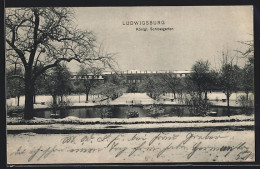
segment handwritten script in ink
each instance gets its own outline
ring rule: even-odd
[[[128,163],[135,162],[209,162],[248,161],[255,161],[254,146],[254,131],[224,131],[222,132],[185,132],[153,133],[119,133],[97,134],[49,134],[21,135],[8,135],[8,163],[12,164],[15,163],[25,164],[35,163],[37,164],[44,163],[113,163],[124,162]]]

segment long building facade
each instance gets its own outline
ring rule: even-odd
[[[132,70],[128,70],[126,71],[108,72],[104,72],[100,74],[81,74],[83,75],[74,74],[72,78],[74,80],[79,79],[97,80],[105,82],[109,80],[111,77],[116,75],[125,77],[124,79],[125,83],[129,83],[127,84],[134,83],[140,83],[145,77],[153,75],[155,76],[159,76],[165,74],[170,74],[177,77],[182,78],[186,77],[191,74],[191,71],[189,70],[179,71],[175,70],[171,71],[172,70],[162,71],[148,71]]]

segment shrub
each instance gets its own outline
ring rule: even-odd
[[[23,113],[24,107],[18,106],[7,106],[7,115],[11,117],[22,117],[23,115]]]
[[[165,108],[162,106],[157,104],[153,104],[153,105],[146,107],[142,108],[146,110],[146,114],[151,117],[158,117],[163,114],[165,113]]]
[[[208,114],[209,110],[211,104],[205,100],[201,98],[200,98],[196,95],[192,95],[190,99],[186,97],[185,102],[188,107],[188,111],[189,111],[191,115],[198,116],[206,116]]]
[[[132,118],[139,117],[139,113],[136,111],[128,111],[127,116],[127,118]]]
[[[116,111],[116,107],[112,106],[111,106],[107,108],[106,108],[104,112],[103,113],[102,111],[100,115],[102,119],[105,118],[112,118],[114,115],[114,113],[112,113]]]
[[[105,118],[112,118],[113,116],[113,112],[109,111],[104,111],[106,112],[101,112],[101,115],[100,115],[102,119]]]
[[[66,100],[68,101],[64,101],[57,104],[49,103],[48,105],[52,110],[53,114],[50,116],[56,117],[54,118],[60,117],[64,114],[66,113],[67,108],[71,106],[72,104],[70,100]],[[59,111],[59,115],[57,115],[57,111]]]
[[[172,112],[176,113],[178,117],[182,117],[184,113],[184,107],[181,107],[177,106],[173,108],[172,107]]]
[[[247,99],[246,96],[240,96],[238,100],[239,103],[242,109],[241,108],[242,114],[251,115],[253,113],[253,109],[254,105],[253,104],[253,100],[251,98]]]

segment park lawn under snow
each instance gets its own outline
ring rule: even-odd
[[[69,102],[72,103],[72,106],[93,106],[101,104],[107,104],[107,102],[106,101],[102,102],[97,101],[103,98],[102,97],[98,97],[95,95],[90,95],[89,98],[89,102],[85,104],[85,95],[70,95],[63,98],[67,101],[71,101]],[[123,104],[127,104],[127,100],[138,100],[136,101],[142,100],[142,104],[152,104],[154,101],[150,98],[144,93],[124,93],[122,96],[111,102],[111,104],[118,104],[116,105]],[[211,92],[213,93],[208,93],[208,99],[215,105],[222,106],[226,106],[227,104],[226,102],[222,102],[221,100],[226,98],[225,94],[221,92]],[[50,103],[52,102],[52,97],[49,95],[39,95],[37,96],[36,97],[36,103],[39,103],[34,105],[34,108],[48,108]],[[241,96],[246,94],[238,91],[237,93],[233,93],[230,98],[230,106],[239,106],[237,102],[236,102],[239,98]],[[166,99],[166,100],[161,103],[168,104],[180,104],[176,99],[172,102],[168,100],[167,102],[167,99],[173,98],[172,94],[168,94],[165,96],[161,96],[162,99]],[[18,105],[17,104],[17,98],[11,98],[6,100],[6,103],[9,107]],[[26,97],[22,96],[20,98],[20,106],[24,106],[25,98]],[[252,100],[254,97],[252,93],[251,94],[250,92],[249,96]],[[93,100],[96,100],[96,103],[92,103]],[[44,102],[45,104],[43,105],[40,103]],[[215,101],[216,99],[220,101]]]

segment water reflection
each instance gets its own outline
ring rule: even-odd
[[[74,116],[80,118],[101,118],[101,115],[109,111],[113,114],[110,118],[128,118],[127,115],[129,111],[134,111],[138,112],[140,118],[141,117],[153,117],[147,112],[149,111],[142,106],[114,106],[110,107],[106,106],[94,106],[92,107],[71,108],[63,110],[62,112],[58,110],[56,113],[62,118],[64,118],[70,116]],[[159,114],[159,117],[172,117],[177,116],[190,117],[194,115],[191,115],[186,106],[166,105],[162,107],[166,110],[161,114]],[[46,118],[50,118],[53,111],[49,110],[36,110],[35,112],[35,116],[37,117]],[[211,112],[216,112],[217,117],[218,116],[227,116],[227,107],[215,107],[211,108]],[[231,114],[234,115],[241,114],[241,108],[231,108]]]

